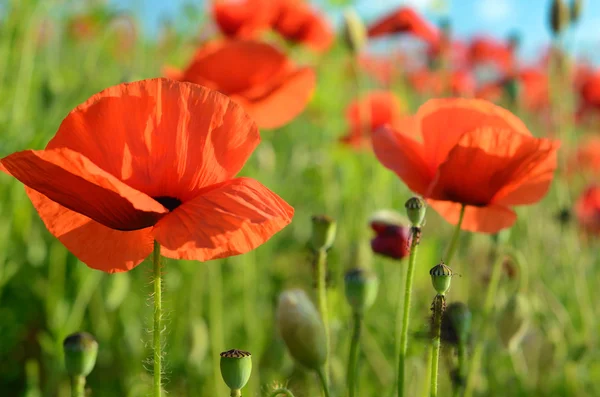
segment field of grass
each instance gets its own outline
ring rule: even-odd
[[[370,150],[357,151],[338,142],[348,127],[344,118],[345,107],[357,94],[351,55],[340,43],[321,56],[296,46],[287,53],[299,63],[314,65],[318,76],[317,90],[305,111],[291,123],[275,130],[261,130],[262,141],[242,172],[269,187],[296,209],[293,222],[261,247],[245,255],[207,262],[164,260],[165,351],[164,386],[170,396],[225,396],[229,393],[219,373],[219,352],[235,348],[252,352],[254,370],[243,395],[263,396],[275,382],[285,385],[297,396],[320,396],[316,375],[293,363],[274,323],[279,293],[291,287],[304,289],[312,298],[316,295],[311,252],[307,249],[313,214],[326,214],[337,220],[337,236],[328,256],[329,281],[327,290],[331,336],[330,373],[333,396],[346,395],[346,376],[352,316],[344,296],[344,272],[357,266],[373,269],[381,281],[375,305],[365,314],[359,375],[359,396],[395,396],[397,307],[402,304],[407,261],[387,259],[371,253],[369,218],[376,210],[393,209],[404,214],[404,202],[413,195],[397,176],[382,166]],[[594,302],[600,283],[598,241],[582,234],[575,221],[559,224],[555,215],[563,208],[569,209],[585,185],[583,178],[567,179],[559,168],[549,194],[536,205],[517,208],[518,223],[498,236],[463,232],[451,267],[457,274],[447,295],[448,302],[466,302],[474,317],[467,354],[480,364],[471,369],[475,396],[600,396],[600,310]],[[97,365],[86,381],[94,396],[139,396],[151,394],[152,265],[148,260],[127,273],[108,274],[89,268],[76,259],[48,232],[27,197],[21,182],[0,174],[0,396],[69,396],[70,387],[63,363],[63,339],[78,330],[91,332],[99,342]],[[49,16],[52,2],[22,1],[4,5],[0,28],[0,157],[29,148],[42,149],[70,110],[104,88],[124,82],[161,76],[164,65],[183,65],[192,54],[198,36],[163,32],[158,43],[140,38],[124,50],[115,30],[101,29],[86,39],[75,39],[64,32],[66,15]],[[428,271],[442,259],[454,229],[430,208],[423,230],[414,280],[405,396],[428,396],[429,308],[435,294]],[[440,365],[439,395],[450,395],[455,351],[443,344]],[[585,134],[592,133],[563,121],[557,133],[564,139],[559,156],[565,160]],[[548,128],[533,114],[513,108],[536,136],[548,135]],[[396,82],[392,88],[405,99],[413,113],[426,99]],[[362,91],[381,85],[364,73],[360,78]],[[498,289],[489,293],[490,278],[499,277]]]

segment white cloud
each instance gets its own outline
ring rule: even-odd
[[[487,22],[496,22],[504,20],[508,18],[513,10],[509,1],[507,0],[479,0],[477,6],[477,13],[481,18]]]

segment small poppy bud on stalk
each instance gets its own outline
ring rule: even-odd
[[[69,335],[64,341],[63,345],[65,365],[67,372],[71,379],[72,396],[79,397],[84,397],[85,381],[85,377],[89,375],[93,369],[96,363],[98,348],[98,344],[94,337],[90,334],[85,332],[80,332]]]
[[[326,251],[332,246],[335,239],[337,227],[335,220],[327,215],[318,215],[312,217],[312,232],[311,245],[314,251]]]
[[[308,368],[317,371],[322,367],[326,360],[327,353],[326,340],[326,335],[324,327],[317,310],[304,291],[299,289],[294,289],[283,292],[280,296],[277,311],[277,323],[279,331],[292,357],[298,362]]]
[[[231,397],[237,397],[241,396],[241,390],[247,383],[250,377],[252,369],[252,365],[251,354],[248,352],[234,349],[220,353],[220,368],[222,377],[224,381],[231,390]]]
[[[569,7],[564,0],[553,0],[552,2],[550,14],[550,25],[552,32],[555,37],[559,36],[568,27],[570,18],[570,12]]]
[[[419,197],[415,196],[409,199],[405,204],[407,215],[413,227],[421,227],[424,221],[426,212],[426,202]]]
[[[472,314],[467,305],[461,302],[453,302],[445,309],[442,319],[442,330],[441,337],[447,344],[457,346],[460,344],[466,344],[469,338],[472,324]]]
[[[571,22],[575,23],[578,22],[581,16],[583,7],[583,0],[573,0],[572,4],[571,5],[571,13],[570,18],[571,16]]]
[[[436,291],[440,295],[444,296],[449,289],[451,284],[451,280],[454,274],[451,268],[445,265],[442,260],[442,262],[435,266],[430,270],[430,274],[432,281],[433,286]]]
[[[345,292],[346,298],[353,311],[358,314],[361,314],[372,306],[376,299],[379,285],[379,281],[375,273],[365,269],[356,268],[350,270],[346,273],[344,278],[345,282]]]
[[[344,23],[342,33],[342,39],[347,48],[354,54],[358,54],[362,48],[367,44],[367,31],[365,26],[360,17],[353,8],[347,8],[343,13]]]

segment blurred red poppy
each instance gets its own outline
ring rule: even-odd
[[[479,37],[472,40],[469,46],[468,53],[468,59],[471,67],[482,64],[495,66],[501,74],[506,74],[511,72],[515,63],[513,43],[506,43],[487,37]]]
[[[373,252],[380,255],[393,259],[400,260],[409,254],[410,231],[410,227],[406,226],[399,222],[394,222],[387,219],[380,219],[379,217],[371,220],[370,225],[376,235],[371,241],[371,247]]]
[[[600,171],[600,137],[593,136],[582,141],[579,144],[576,151],[569,161],[568,168],[568,174],[581,174],[590,173],[596,176]]]
[[[578,121],[582,121],[584,117],[591,113],[600,111],[600,71],[588,73],[581,81],[579,91],[579,106],[576,114]]]
[[[241,38],[253,38],[262,33],[270,29],[274,19],[277,14],[279,5],[278,1],[272,0],[214,0],[212,5],[213,15],[222,33],[228,37]]]
[[[454,96],[458,96],[469,97],[474,95],[475,91],[475,81],[468,70],[459,70],[451,72],[449,75],[442,71],[431,70],[424,68],[409,74],[409,81],[415,91],[422,95],[431,96],[441,96],[445,94],[450,94]]]
[[[377,37],[395,34],[408,34],[420,38],[432,46],[437,46],[440,39],[440,35],[439,30],[411,8],[407,7],[401,7],[373,23],[368,29],[368,36],[372,38]]]
[[[90,267],[110,273],[131,270],[152,252],[154,239],[160,243],[162,255],[172,258],[204,261],[244,253],[262,244],[291,221],[293,210],[286,202],[255,180],[235,177],[260,140],[258,129],[242,108],[223,95],[198,85],[161,79],[152,79],[111,87],[93,96],[67,116],[45,150],[28,150],[10,155],[0,160],[9,173],[27,186],[27,193],[47,228],[76,256]]]
[[[593,185],[588,187],[578,199],[575,205],[575,211],[579,224],[587,233],[600,234],[600,186]]]
[[[371,136],[372,132],[385,125],[398,126],[401,119],[406,117],[406,105],[395,95],[389,91],[373,91],[354,101],[348,107],[346,113],[346,118],[350,128],[349,132],[340,140],[356,148],[370,147],[371,143]]]
[[[274,21],[273,28],[286,39],[292,42],[302,44],[316,51],[325,51],[332,45],[334,38],[334,34],[332,29],[326,18],[315,10],[308,4],[300,0],[279,0],[279,6],[278,13]]]
[[[396,131],[391,128],[383,128],[373,133],[373,146],[376,155],[383,165],[395,172],[411,190],[427,198],[430,205],[453,225],[458,222],[461,206],[466,206],[462,228],[466,230],[493,233],[511,226],[516,220],[516,213],[509,207],[536,203],[544,197],[553,178],[559,141],[534,138],[519,119],[506,110],[486,101],[475,99],[450,98],[430,100],[419,109],[413,122],[422,135],[423,142],[415,141],[402,130]]]
[[[277,128],[289,122],[302,112],[310,99],[315,88],[316,78],[314,71],[308,67],[297,67],[278,49],[268,44],[256,41],[226,40],[207,44],[198,50],[190,64],[182,72],[169,68],[165,69],[166,76],[172,79],[199,84],[219,91],[243,106],[258,125],[263,128]]]

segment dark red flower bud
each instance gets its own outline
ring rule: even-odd
[[[376,232],[376,236],[371,241],[371,247],[374,253],[394,259],[400,260],[409,254],[409,249],[410,227],[377,221],[373,221],[371,224],[371,228]]]

